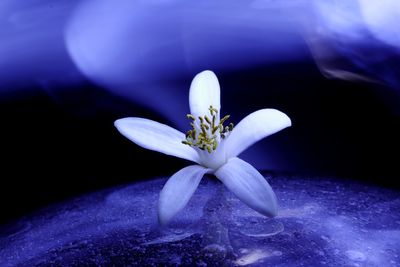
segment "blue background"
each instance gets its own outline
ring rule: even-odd
[[[188,127],[185,115],[189,112],[188,93],[191,80],[200,70],[211,69],[216,73],[221,85],[222,113],[231,115],[231,121],[237,123],[250,112],[263,108],[276,108],[286,113],[292,120],[293,126],[262,141],[244,153],[241,157],[261,170],[289,175],[334,176],[343,179],[356,179],[391,187],[398,187],[398,154],[400,150],[399,63],[399,47],[376,37],[366,23],[350,30],[329,24],[318,8],[302,1],[265,4],[261,1],[248,2],[240,1],[228,6],[223,2],[206,1],[198,4],[179,1],[154,2],[122,1],[117,5],[109,1],[59,1],[55,3],[31,0],[20,3],[5,0],[0,7],[1,19],[0,68],[0,145],[2,154],[0,188],[1,223],[36,209],[90,191],[162,175],[169,176],[190,163],[140,148],[119,134],[113,125],[115,119],[133,116],[150,118],[185,131]],[[358,33],[356,40],[350,33]]]

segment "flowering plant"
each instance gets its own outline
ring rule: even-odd
[[[135,117],[120,119],[114,122],[120,133],[138,145],[151,150],[192,161],[198,164],[185,167],[170,177],[160,193],[158,211],[159,223],[164,224],[169,222],[173,216],[185,207],[205,174],[213,174],[231,191],[242,201],[257,212],[270,217],[277,215],[277,201],[274,192],[263,176],[251,165],[237,157],[240,153],[259,140],[291,125],[291,121],[287,115],[275,109],[261,109],[248,115],[235,126],[231,123],[226,126],[223,124],[228,120],[229,116],[220,117],[220,88],[218,80],[214,73],[210,71],[204,71],[195,76],[190,87],[189,102],[191,114],[186,115],[190,121],[191,129],[185,134],[166,125],[147,119]]]

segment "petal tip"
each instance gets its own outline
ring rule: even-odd
[[[167,213],[169,212],[166,212],[166,207],[164,207],[160,200],[158,207],[158,222],[160,226],[164,226],[168,224],[172,217],[172,216]]]
[[[285,116],[286,122],[287,127],[288,127],[292,126],[292,122],[290,118],[284,113],[282,114]]]
[[[270,214],[269,216],[272,217],[276,217],[278,214],[278,206],[275,204],[273,208],[271,209]]]
[[[129,126],[129,123],[133,121],[138,118],[128,117],[126,118],[121,118],[114,121],[114,127],[116,127],[119,132],[124,135],[126,134],[126,131]]]
[[[193,78],[192,85],[199,84],[197,83],[204,84],[210,82],[219,86],[218,78],[214,72],[210,70],[205,70],[199,73]]]
[[[122,119],[118,119],[114,121],[114,127],[116,127],[118,131],[122,133],[124,131],[122,130],[125,120],[126,122],[126,118],[120,118]]]
[[[159,211],[158,218],[158,224],[161,226],[166,226],[170,220],[161,215]]]
[[[288,115],[281,111],[274,109],[265,109],[267,110],[271,110],[275,111],[277,116],[276,117],[278,120],[278,117],[281,122],[283,127],[284,126],[288,127],[292,126],[292,122]]]
[[[217,76],[211,70],[206,70],[199,73],[194,77],[190,86],[189,95],[189,104],[191,113],[195,116],[203,116],[206,114],[208,114],[210,105],[219,110],[220,108],[220,87],[219,82]]]
[[[273,200],[271,205],[265,206],[258,210],[257,211],[263,215],[271,218],[276,217],[278,214],[278,207],[277,202],[275,197],[275,200]]]
[[[119,128],[121,124],[124,119],[118,119],[114,121],[114,126],[117,128]]]
[[[205,70],[201,72],[196,75],[195,77],[215,77],[216,79],[216,76],[214,72],[210,70]]]
[[[276,217],[278,214],[279,207],[278,206],[278,201],[275,192],[271,189],[272,193],[271,194],[270,204],[268,208],[268,216],[271,217]]]

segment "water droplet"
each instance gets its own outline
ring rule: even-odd
[[[181,229],[177,229],[173,231],[175,234],[179,235],[184,233],[185,232]]]

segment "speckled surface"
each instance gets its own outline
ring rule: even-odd
[[[400,266],[400,192],[393,190],[358,183],[325,178],[267,177],[277,195],[280,206],[279,216],[273,219],[266,218],[249,209],[221,185],[211,178],[206,177],[187,206],[166,229],[158,228],[156,215],[158,194],[167,178],[162,178],[133,184],[87,195],[43,210],[10,225],[1,227],[0,248],[0,266],[142,266],[161,265],[174,266],[178,265],[197,266],[394,266]]]

